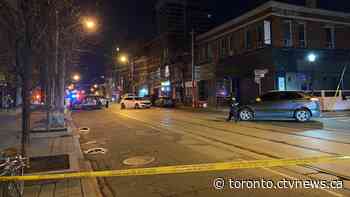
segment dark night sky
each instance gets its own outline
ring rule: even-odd
[[[101,31],[97,37],[99,44],[93,48],[94,52],[95,53],[83,55],[82,60],[82,64],[88,67],[89,76],[84,78],[90,78],[105,74],[104,73],[104,65],[106,64],[105,55],[108,55],[113,47],[119,45],[122,49],[127,47],[130,42],[137,40],[148,40],[155,36],[156,30],[154,6],[157,0],[84,0],[83,2],[89,13],[96,14],[101,21]],[[269,0],[205,0],[210,6],[216,24],[220,24],[233,18]],[[319,0],[319,7],[327,9],[350,12],[350,0]],[[279,1],[296,4],[303,5],[305,0],[281,0]]]

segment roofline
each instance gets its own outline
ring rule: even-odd
[[[349,18],[350,20],[350,14],[348,13],[328,10],[316,8],[310,8],[303,6],[294,5],[285,3],[277,2],[272,0],[265,3],[252,10],[247,12],[244,14],[232,19],[231,20],[220,25],[212,29],[205,33],[201,34],[197,36],[196,40],[199,40],[209,36],[223,30],[240,22],[265,10],[269,8],[277,8],[286,9],[294,11],[310,13],[324,15],[340,17],[345,18]]]
[[[183,0],[158,0],[155,6],[156,10],[160,9],[162,5],[163,6],[166,2],[171,2],[185,4]]]

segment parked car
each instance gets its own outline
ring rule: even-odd
[[[175,107],[175,102],[172,98],[168,97],[161,97],[155,100],[155,104],[154,105],[158,107]]]
[[[246,121],[263,118],[275,119],[282,118],[292,118],[300,122],[304,122],[308,121],[313,117],[320,117],[320,104],[318,98],[313,97],[303,92],[299,91],[271,91],[256,99],[256,101],[250,104],[241,106],[239,112],[239,116],[240,120]]]
[[[129,96],[123,96],[122,100],[121,101],[121,109],[132,108],[138,109],[141,108],[150,108],[152,104],[151,103],[149,100],[141,98],[136,96],[132,96],[128,95]]]

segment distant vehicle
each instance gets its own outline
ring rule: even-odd
[[[103,105],[100,98],[96,96],[85,96],[80,102],[76,102],[72,104],[72,108],[75,109],[102,109]]]
[[[240,106],[239,115],[240,120],[244,121],[248,121],[261,118],[277,119],[280,118],[292,118],[300,122],[304,122],[308,121],[313,117],[320,117],[320,104],[318,99],[310,96],[303,92],[299,91],[271,91],[256,99],[256,101],[251,103],[251,104]]]
[[[135,96],[131,95],[126,95],[128,96],[123,96],[121,102],[121,109],[132,108],[136,109],[143,108],[150,108],[152,104],[151,103],[149,100],[140,98],[140,97]]]
[[[175,102],[172,98],[168,97],[161,97],[155,100],[155,104],[154,105],[158,107],[168,107],[170,108],[175,107]]]

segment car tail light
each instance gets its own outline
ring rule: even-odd
[[[320,98],[318,98],[313,97],[309,99],[312,101],[317,101],[318,103],[319,99]]]

